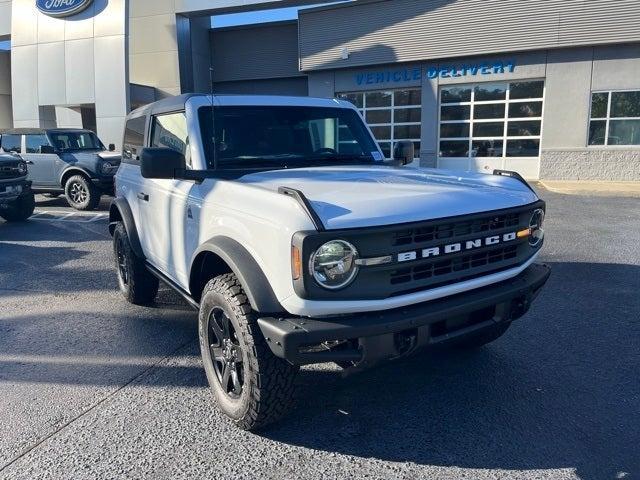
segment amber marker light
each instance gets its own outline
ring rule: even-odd
[[[517,232],[517,238],[525,238],[530,236],[531,234],[531,230],[532,229],[528,228]]]
[[[291,252],[292,270],[292,274],[293,280],[299,280],[302,274],[302,263],[301,254],[299,248],[295,246],[292,246]]]

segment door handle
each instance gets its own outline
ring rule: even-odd
[[[143,201],[148,202],[149,200],[149,195],[144,193],[138,193],[137,196],[137,198]]]

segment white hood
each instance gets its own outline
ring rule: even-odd
[[[326,167],[272,171],[246,175],[237,181],[274,191],[283,186],[300,190],[308,199],[328,230],[397,224],[483,212],[525,205],[537,201],[537,196],[525,185],[515,179],[493,175],[456,172],[428,169],[400,168],[375,166],[371,167]]]

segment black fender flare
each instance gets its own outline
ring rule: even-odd
[[[109,215],[109,231],[112,236],[114,232],[116,223],[119,221],[123,222],[132,248],[134,252],[139,258],[144,260],[145,258],[131,209],[125,198],[117,197],[111,203]]]
[[[95,177],[92,173],[85,169],[76,165],[73,165],[66,168],[60,175],[58,184],[59,183],[64,190],[65,186],[63,180],[67,175],[71,176],[79,174],[85,175],[87,178],[91,179]]]
[[[245,247],[235,240],[225,236],[217,236],[202,244],[194,254],[191,263],[191,271],[193,272],[194,263],[200,254],[204,252],[209,252],[214,254],[224,261],[236,276],[243,287],[252,307],[256,312],[273,314],[285,311],[276,296],[266,276],[258,263]]]

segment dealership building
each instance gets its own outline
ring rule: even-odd
[[[517,171],[530,179],[640,180],[640,0],[365,0],[319,5],[319,1],[215,0],[0,0],[0,40],[10,40],[10,50],[0,52],[0,127],[83,127],[95,129],[104,142],[120,144],[125,117],[130,110],[158,99],[185,92],[209,92],[212,84],[216,93],[299,95],[345,98],[357,106],[388,157],[396,140],[414,140],[421,166],[490,172],[497,168]],[[237,12],[303,5],[296,20],[212,29],[212,17]]]

